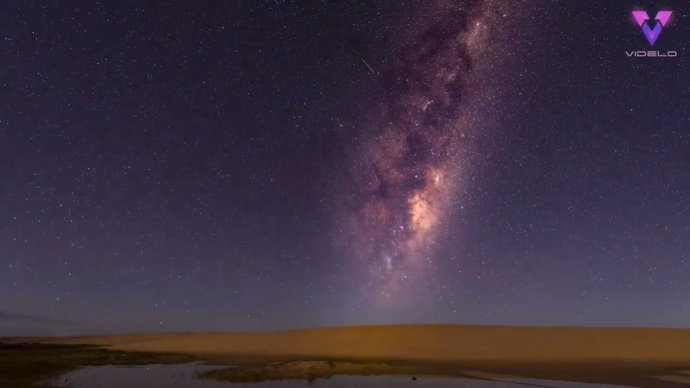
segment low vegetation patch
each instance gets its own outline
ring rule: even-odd
[[[262,365],[253,365],[211,370],[203,373],[200,377],[231,382],[253,382],[287,380],[304,380],[311,381],[330,378],[337,375],[352,375],[365,376],[388,375],[408,376],[412,377],[417,375],[456,376],[463,376],[462,372],[453,367],[412,365],[399,363],[331,361],[300,361],[273,363]]]
[[[72,370],[87,366],[118,365],[177,364],[196,361],[193,357],[184,355],[137,352],[127,352],[105,349],[93,346],[57,345],[33,343],[16,343],[9,344],[0,342],[0,387],[12,387],[16,388],[37,387],[47,388],[51,387],[49,380]]]

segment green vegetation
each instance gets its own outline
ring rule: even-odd
[[[170,364],[190,362],[195,361],[194,357],[182,355],[116,351],[90,346],[56,345],[32,343],[10,344],[0,342],[0,387],[12,387],[16,388],[35,387],[47,388],[51,387],[46,381],[50,379],[80,367],[106,365],[129,365]]]

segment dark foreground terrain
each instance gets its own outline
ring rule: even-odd
[[[45,380],[56,377],[66,372],[86,366],[115,365],[131,365],[170,364],[194,361],[194,357],[183,355],[162,354],[143,352],[127,352],[82,345],[65,345],[30,343],[0,343],[0,387],[22,388],[27,387],[38,387],[47,388],[52,386]]]
[[[463,377],[483,380],[506,381],[517,377],[645,387],[687,387],[690,382],[690,330],[676,329],[511,327],[448,325],[392,325],[311,329],[253,333],[197,333],[143,334],[86,337],[18,338],[0,340],[0,375],[0,387],[26,387],[83,366],[168,364],[198,361],[228,367],[204,371],[200,377],[231,382],[254,382],[284,380],[317,380],[339,375],[374,376],[378,375]]]

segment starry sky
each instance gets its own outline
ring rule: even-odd
[[[557,1],[537,0],[331,1],[127,2],[79,1],[39,3],[9,0],[0,7],[0,334],[251,330],[380,323],[455,323],[533,325],[660,326],[690,326],[690,7],[686,1]],[[673,17],[652,49],[630,13],[641,6],[653,16],[660,8],[673,10]],[[625,51],[677,51],[676,58],[629,58]]]

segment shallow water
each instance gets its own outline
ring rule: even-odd
[[[52,381],[59,386],[74,388],[113,388],[130,387],[153,388],[285,388],[307,387],[340,388],[361,387],[365,388],[384,387],[426,387],[455,388],[459,387],[478,388],[496,388],[509,386],[569,388],[592,387],[615,387],[610,385],[597,385],[559,381],[520,378],[502,379],[498,381],[488,381],[459,378],[446,378],[418,377],[416,381],[404,376],[338,376],[328,379],[320,379],[310,383],[306,381],[293,380],[253,383],[230,383],[196,378],[197,374],[207,370],[226,367],[211,366],[196,364],[181,364],[177,365],[155,365],[126,367],[120,366],[108,366],[88,367],[70,372]]]

